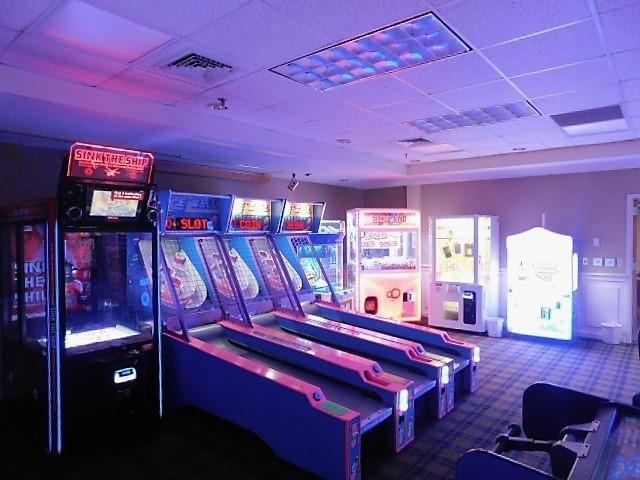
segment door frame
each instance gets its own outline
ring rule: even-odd
[[[634,193],[632,194],[627,194],[626,211],[626,256],[625,275],[627,282],[626,308],[628,308],[630,325],[631,329],[624,332],[624,336],[631,335],[630,341],[635,342],[637,338],[639,325],[635,314],[636,310],[635,303],[637,300],[634,296],[635,288],[633,283],[637,280],[633,277],[635,272],[634,265],[635,258],[633,254],[634,242],[634,205],[636,201],[640,201],[640,193]]]

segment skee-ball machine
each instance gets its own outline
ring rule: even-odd
[[[34,437],[49,454],[58,455],[74,447],[86,446],[86,436],[113,434],[120,439],[126,438],[125,428],[137,426],[136,418],[152,418],[160,415],[160,359],[157,290],[153,272],[157,271],[157,211],[152,183],[154,160],[152,154],[75,142],[63,164],[57,199],[4,209],[2,219],[2,273],[3,281],[2,364],[3,391],[6,397],[35,408],[25,426],[34,421]],[[145,271],[140,255],[140,241],[151,244],[149,276]]]
[[[316,220],[309,223],[307,227],[313,233],[317,227],[317,219],[321,217],[324,204],[293,202],[296,207],[285,207],[274,238],[293,276],[300,278],[294,285],[307,316],[317,322],[338,321],[344,330],[348,324],[359,329],[364,329],[369,339],[378,336],[380,340],[392,340],[399,349],[403,339],[421,356],[433,356],[434,365],[442,361],[442,357],[448,357],[454,361],[449,364],[450,377],[455,379],[456,386],[451,382],[448,387],[447,409],[452,410],[454,399],[453,387],[459,387],[465,391],[472,392],[477,389],[477,369],[480,359],[480,350],[477,346],[451,338],[446,332],[409,322],[384,318],[370,314],[354,312],[339,305],[339,299],[326,294],[327,290],[332,291],[331,284],[326,277],[321,261],[309,254],[314,250],[309,245],[309,232],[296,230],[299,226],[297,220],[288,221],[289,210],[298,211],[311,209]],[[343,345],[352,347],[352,342]],[[305,326],[309,330],[310,321]],[[375,356],[378,352],[368,352]],[[342,341],[349,342],[348,337]]]
[[[361,434],[386,423],[388,419],[399,415],[401,424],[413,425],[412,382],[387,375],[375,362],[295,337],[285,332],[274,332],[252,323],[242,296],[254,291],[254,287],[236,275],[238,256],[228,254],[224,240],[213,233],[227,225],[231,197],[164,191],[160,193],[163,231],[161,242],[163,274],[161,278],[162,317],[166,326],[163,336],[165,375],[165,393],[168,408],[194,406],[233,422],[257,434],[283,459],[325,478],[360,478]],[[277,292],[272,296],[263,290],[260,300],[264,304],[279,301]],[[400,439],[408,443],[413,436]]]

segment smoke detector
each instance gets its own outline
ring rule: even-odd
[[[226,104],[226,98],[222,97],[219,97],[216,102],[210,104],[207,106],[213,110],[219,111],[223,111],[228,110],[229,107]]]

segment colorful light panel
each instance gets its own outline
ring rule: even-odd
[[[370,78],[431,62],[454,55],[470,51],[469,47],[433,13],[426,14],[380,29],[277,66],[270,70],[293,80],[314,87],[321,92],[366,78]]]
[[[461,112],[426,118],[404,123],[405,125],[417,128],[426,133],[434,133],[457,128],[497,123],[525,117],[539,116],[540,114],[532,105],[525,101],[519,101],[502,105],[498,105],[474,109]]]

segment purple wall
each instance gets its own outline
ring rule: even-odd
[[[230,193],[260,198],[285,198],[301,201],[327,201],[325,219],[345,219],[345,210],[364,206],[364,191],[355,189],[302,182],[294,193],[285,188],[289,181],[275,178],[267,183],[258,183],[234,180],[227,180],[191,175],[176,175],[158,172],[155,179],[159,188],[170,188],[189,192],[223,194]],[[31,147],[0,142],[0,177],[4,180],[0,195],[0,205],[16,203],[55,196],[62,160],[66,152],[54,149]]]
[[[468,182],[421,186],[421,197],[423,228],[427,228],[428,217],[458,214],[485,214],[498,215],[500,222],[500,254],[501,268],[505,268],[505,237],[541,224],[542,213],[546,214],[546,225],[548,229],[573,236],[579,257],[588,256],[591,264],[591,257],[616,257],[620,264],[615,268],[593,267],[581,267],[584,271],[616,273],[623,273],[625,269],[626,215],[626,196],[630,193],[640,193],[640,169],[613,171]],[[428,246],[424,245],[423,260],[427,263]],[[600,238],[600,247],[593,247],[593,238]]]
[[[407,188],[403,186],[399,187],[394,187],[364,190],[364,206],[374,208],[407,208]]]

